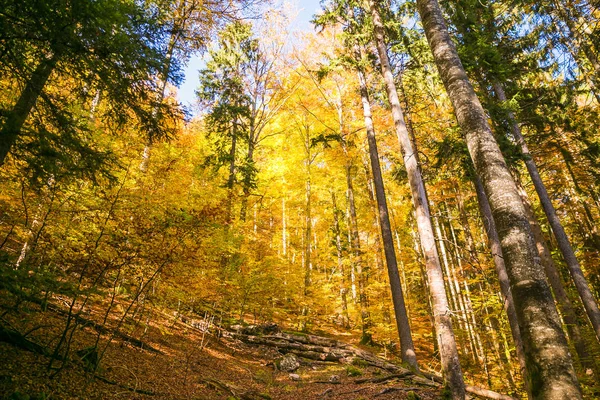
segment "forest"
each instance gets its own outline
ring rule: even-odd
[[[82,399],[425,399],[600,399],[600,134],[600,3],[596,0],[322,0],[307,29],[293,28],[303,4],[261,0],[0,0],[0,398],[15,400]],[[191,106],[180,100],[195,59],[202,62],[192,73],[197,81]]]

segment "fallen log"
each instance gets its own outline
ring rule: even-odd
[[[510,396],[495,392],[488,389],[483,388],[470,385],[466,385],[466,391],[469,393],[474,394],[478,396],[485,397],[489,399],[498,400],[517,400]]]
[[[404,377],[412,375],[416,383],[426,384],[430,386],[438,386],[444,383],[443,377],[425,372],[416,373],[380,358],[372,353],[338,341],[313,335],[303,335],[280,333],[262,336],[245,335],[240,333],[231,333],[230,336],[246,343],[274,347],[284,353],[292,353],[304,358],[320,361],[351,362],[352,358],[357,358],[373,366],[393,373],[387,377],[367,379],[364,383],[378,383],[398,377]],[[466,384],[466,391],[472,394],[494,400],[515,400],[513,397],[495,392],[487,389]],[[436,382],[435,384],[422,378],[424,377]]]
[[[271,335],[266,337],[260,336],[246,335],[238,333],[232,333],[230,336],[243,342],[250,344],[262,345],[274,347],[280,351],[286,353],[292,353],[305,358],[322,361],[337,361],[341,362],[355,358],[361,359],[369,365],[392,372],[399,373],[404,373],[408,370],[381,359],[370,352],[347,345],[340,345],[336,342],[323,338],[318,339],[314,336],[289,335],[285,336]],[[295,342],[295,338],[299,338],[304,342]],[[336,346],[323,346],[322,344],[333,344]],[[310,344],[310,343],[321,343],[322,345]]]
[[[367,364],[390,372],[399,373],[405,373],[409,371],[392,363],[386,361],[369,352],[334,340],[311,335],[302,335],[282,334],[263,336],[256,336],[243,334],[234,332],[228,336],[246,343],[274,347],[284,353],[292,353],[305,358],[322,361],[352,362],[353,359],[357,358],[363,361]]]
[[[0,324],[0,341],[2,341],[10,344],[21,349],[46,356],[50,356],[50,352],[47,348],[32,341],[28,339],[23,335],[19,332],[13,329],[5,327]]]
[[[342,342],[335,340],[327,338],[317,336],[313,335],[306,335],[292,334],[281,332],[274,335],[262,336],[268,338],[273,338],[284,339],[290,341],[327,347],[347,347],[348,345]]]
[[[258,336],[239,334],[234,334],[233,337],[247,343],[271,346],[286,350],[294,350],[327,353],[333,352],[333,348],[324,346],[300,343],[284,340],[277,340],[276,337],[271,336],[270,338]]]
[[[403,373],[410,370],[408,370],[390,362],[384,360],[371,353],[364,350],[353,347],[348,347],[356,357],[361,359],[365,361],[370,365],[378,368],[392,372],[399,373]]]
[[[292,353],[300,357],[311,360],[318,361],[340,362],[344,357],[338,354],[330,353],[326,353],[310,351],[292,350],[282,350],[282,352],[287,353]]]

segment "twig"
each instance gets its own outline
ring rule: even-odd
[[[403,378],[410,375],[414,374],[410,371],[405,371],[405,372],[397,374],[393,374],[381,377],[371,378],[364,378],[358,379],[354,381],[356,384],[371,383],[380,383],[385,382],[389,380],[401,378]]]
[[[388,387],[386,388],[385,388],[375,395],[376,396],[380,396],[384,394],[396,391],[412,391],[421,390],[421,389],[414,387]]]
[[[114,385],[132,392],[152,396],[156,395],[157,393],[152,391],[134,388],[114,381],[112,381],[102,376],[98,375],[94,375],[94,378],[111,385]]]
[[[344,392],[339,393],[338,395],[342,395],[349,394],[357,393],[365,390],[373,388],[373,386],[365,386],[358,389],[350,391]]]

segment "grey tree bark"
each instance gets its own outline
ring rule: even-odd
[[[518,319],[510,287],[510,283],[506,269],[500,241],[492,215],[491,209],[481,181],[478,177],[474,177],[474,182],[480,210],[485,230],[487,234],[490,248],[499,280],[501,293],[504,299],[504,306],[509,323],[522,376],[526,376],[525,358],[522,340],[518,323]],[[529,394],[530,389],[526,388]]]
[[[581,394],[564,333],[561,328],[560,320],[542,269],[536,256],[532,232],[516,186],[488,123],[486,115],[473,89],[460,60],[455,46],[450,37],[437,0],[417,0],[417,6],[428,42],[442,80],[452,103],[459,125],[463,131],[476,172],[481,180],[489,202],[500,240],[506,268],[510,281],[526,358],[527,376],[532,397],[538,399],[581,399]]]
[[[530,153],[519,126],[513,113],[509,111],[508,116],[511,127],[511,132],[520,148],[525,160],[525,164],[539,198],[541,204],[556,240],[584,306],[587,314],[596,334],[597,339],[600,341],[600,310],[581,268],[578,260],[572,247],[569,239],[562,225],[545,186],[542,180],[536,164]],[[494,87],[497,96],[500,101],[506,101],[507,99],[502,84],[496,83]]]
[[[369,153],[377,203],[383,246],[391,289],[397,327],[400,339],[402,361],[407,363],[412,367],[418,370],[418,365],[412,337],[410,325],[407,314],[403,291],[401,286],[389,216],[377,146],[374,128],[371,115],[371,110],[366,81],[363,73],[359,71],[358,76],[360,84],[360,91],[367,134]]]
[[[519,191],[523,201],[532,229],[539,255],[547,277],[566,328],[568,336],[572,343],[576,351],[579,361],[584,368],[589,369],[594,372],[596,376],[600,376],[598,369],[581,335],[575,309],[567,294],[566,290],[557,267],[553,259],[539,224],[535,216],[527,195],[523,187],[519,184]]]
[[[416,214],[417,226],[425,261],[428,280],[433,302],[433,312],[444,377],[454,399],[465,399],[465,387],[455,338],[444,285],[444,279],[436,246],[428,203],[425,192],[423,180],[417,162],[415,154],[405,122],[387,53],[383,25],[379,12],[379,1],[369,0],[369,4],[375,30],[375,42],[379,55],[382,73],[385,83],[397,134],[402,150],[404,163],[407,172]]]

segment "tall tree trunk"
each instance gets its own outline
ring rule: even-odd
[[[305,272],[304,281],[304,296],[308,296],[308,289],[311,283],[312,262],[311,258],[312,250],[311,240],[312,232],[312,209],[311,202],[312,198],[311,191],[311,183],[310,172],[306,180],[305,185],[305,201],[306,199],[305,208],[305,231],[303,243],[304,249],[304,274]]]
[[[458,303],[458,297],[455,289],[456,289],[452,279],[449,267],[448,253],[446,250],[445,238],[442,233],[439,222],[437,217],[433,217],[433,223],[438,240],[439,246],[439,250],[441,254],[441,259],[445,274],[447,283],[446,286],[449,292],[449,305],[454,312],[458,311],[460,307]],[[458,323],[459,329],[466,330],[464,326],[464,321],[462,318],[458,318]]]
[[[430,214],[425,193],[423,180],[419,170],[413,147],[406,127],[386,49],[383,24],[378,9],[379,1],[369,0],[370,9],[374,24],[376,44],[380,60],[382,73],[391,107],[397,135],[402,148],[404,162],[408,175],[416,215],[418,231],[425,260],[427,275],[433,301],[433,312],[439,344],[440,354],[445,380],[451,391],[454,399],[463,399],[465,395],[465,387],[449,311],[443,276],[432,227]]]
[[[504,301],[504,308],[506,311],[520,368],[521,375],[525,377],[526,370],[525,359],[522,340],[518,323],[518,319],[510,287],[510,283],[506,269],[500,241],[492,215],[490,206],[482,184],[478,177],[474,177],[474,182],[479,205],[484,227],[488,237],[490,248],[499,280],[501,293]],[[523,380],[527,384],[528,380]],[[531,390],[527,389],[528,393]]]
[[[559,248],[567,265],[585,309],[596,334],[597,339],[600,341],[600,310],[587,282],[568,237],[562,225],[545,186],[542,180],[535,162],[532,157],[513,113],[509,111],[508,116],[512,133],[524,156],[526,166],[542,206],[557,242]],[[499,100],[503,102],[507,100],[504,90],[501,84],[495,83],[494,88]]]
[[[537,221],[527,195],[523,187],[519,185],[520,194],[531,225],[538,252],[547,277],[553,292],[567,330],[567,333],[576,351],[580,363],[584,368],[592,370],[598,376],[599,371],[581,335],[575,309],[571,301],[568,296],[564,285],[557,267],[553,260],[549,249],[544,237],[540,226]]]
[[[480,336],[476,328],[478,325],[476,322],[472,306],[470,290],[463,267],[463,260],[455,231],[449,213],[448,208],[445,207],[448,216],[447,221],[454,246],[454,256],[455,264],[458,268],[458,274],[452,266],[452,270],[464,308],[464,317],[468,328],[474,341],[475,353],[479,356],[480,362],[484,362],[484,366],[487,371],[487,364],[485,364],[485,351],[482,344]],[[472,244],[469,244],[470,234],[468,221],[467,220],[463,230],[467,239],[467,245],[471,254],[473,254],[472,248]],[[462,277],[462,289],[460,289],[460,281],[456,276]],[[462,214],[462,209],[460,205],[459,209]],[[460,204],[460,200],[457,202]]]
[[[331,193],[333,209],[335,238],[337,261],[337,265],[340,275],[340,296],[342,304],[342,324],[344,328],[349,328],[349,316],[347,302],[347,292],[345,270],[343,261],[343,257],[341,237],[341,232],[339,220],[339,215],[341,211],[338,208],[335,193],[332,189]]]
[[[513,295],[526,357],[527,377],[533,398],[556,399],[581,399],[581,394],[566,340],[552,296],[536,256],[532,232],[516,186],[488,123],[486,115],[471,85],[460,60],[455,46],[450,37],[437,0],[417,0],[417,6],[430,47],[440,75],[454,108],[458,122],[464,134],[477,174],[480,178],[489,201],[499,236]]]
[[[351,247],[353,251],[353,268],[356,272],[356,278],[358,282],[358,297],[361,313],[361,317],[362,333],[361,342],[366,344],[372,342],[372,337],[369,332],[370,324],[370,318],[367,303],[368,300],[365,289],[365,278],[366,270],[365,270],[359,235],[353,184],[351,166],[348,159],[345,167],[347,187],[347,196],[349,209],[351,242]]]
[[[438,336],[436,332],[436,322],[434,314],[434,308],[432,296],[432,291],[429,287],[428,276],[423,264],[425,264],[421,258],[423,253],[422,254],[418,233],[414,229],[410,229],[410,233],[413,240],[413,243],[416,262],[419,266],[419,270],[427,298],[427,314],[429,317],[431,328],[431,337],[434,338],[433,343],[433,353],[436,357],[439,353],[439,341],[437,340]]]
[[[248,149],[246,157],[246,165],[244,170],[243,187],[243,195],[241,204],[240,215],[240,220],[245,222],[247,213],[248,201],[251,193],[253,176],[254,172],[254,153],[255,145],[253,141],[249,139],[248,145]]]
[[[237,127],[235,123],[234,124],[231,131],[232,131],[231,145],[229,157],[230,157],[229,164],[229,171],[228,178],[226,186],[228,190],[227,198],[226,215],[226,228],[231,224],[233,217],[233,204],[235,177],[235,158],[237,142]]]
[[[286,257],[287,259],[287,225],[286,204],[285,197],[283,197],[282,200],[282,253],[285,259]]]
[[[369,166],[369,162],[365,159],[363,162],[363,168],[365,173],[366,183],[366,190],[368,195],[369,203],[374,223],[374,226],[376,226],[378,231],[382,230],[381,229],[377,208],[374,191],[374,186],[372,183],[371,170]],[[378,270],[378,271],[382,272],[384,267],[382,253],[383,255],[383,247],[380,236],[376,234],[375,239],[375,243],[376,247],[375,252],[375,260]],[[393,212],[390,212],[390,216],[391,214],[393,220]]]
[[[352,261],[350,271],[351,293],[352,300],[356,305],[357,299],[357,291],[356,272],[355,263],[356,262]],[[351,229],[352,224],[350,216],[350,211],[348,205],[346,208],[346,220],[348,228],[347,233],[347,241],[348,245],[351,250],[351,256],[352,258],[354,253],[353,249],[353,245]]]
[[[54,53],[50,58],[41,60],[31,75],[12,110],[6,113],[5,121],[0,131],[0,166],[3,165],[9,152],[21,133],[21,129],[36,103],[44,88],[60,57],[60,53]]]
[[[390,283],[398,332],[400,337],[401,353],[402,361],[407,363],[414,368],[418,370],[418,366],[403,294],[397,263],[387,205],[375,134],[371,114],[371,110],[365,77],[362,72],[359,72],[360,91],[367,134],[372,173],[379,214],[379,223],[381,230],[384,251]]]

